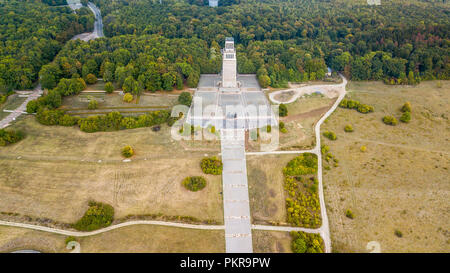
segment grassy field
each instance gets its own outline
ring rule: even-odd
[[[286,214],[284,184],[282,169],[296,155],[267,155],[263,156],[247,156],[247,168],[249,189],[250,205],[250,209],[252,217],[252,223],[257,224],[269,224],[273,222],[286,224]]]
[[[82,253],[123,252],[143,253],[160,252],[168,253],[173,252],[224,252],[225,248],[224,231],[195,230],[179,228],[144,225],[138,225],[122,228],[90,237],[83,237],[76,239],[80,244]],[[65,247],[65,242],[66,236],[14,227],[4,227],[0,226],[0,253],[26,249],[30,249],[37,250],[41,252],[70,252]]]
[[[92,252],[96,253],[109,252],[131,252],[135,253],[146,252],[162,252],[166,253],[179,252],[193,252],[210,253],[225,252],[225,246],[224,231],[216,230],[198,230],[169,227],[143,225],[120,228],[109,232],[93,236],[81,238],[79,240],[82,252]]]
[[[253,230],[252,233],[253,245],[253,249],[255,253],[292,253],[291,248],[291,237],[288,232],[270,231],[257,230]]]
[[[370,114],[361,114],[356,111],[339,108],[322,127],[322,132],[326,130],[334,131],[337,135],[337,141],[323,140],[323,144],[328,145],[332,154],[339,160],[339,166],[324,172],[325,200],[329,217],[333,249],[339,252],[369,252],[366,248],[368,242],[373,241],[379,242],[382,252],[450,252],[449,211],[450,186],[448,177],[450,165],[449,120],[450,82],[443,82],[441,88],[437,88],[437,82],[425,82],[415,87],[397,86],[387,86],[381,83],[350,83],[347,88],[349,92],[348,97],[373,106],[376,110]],[[381,118],[386,115],[393,115],[398,119],[401,114],[399,109],[407,100],[412,104],[412,120],[409,124],[400,123],[396,126],[389,126],[382,123]],[[346,134],[343,127],[350,123],[356,131]],[[350,219],[345,216],[346,209],[353,210],[354,219]],[[394,235],[396,230],[401,231],[402,237]],[[361,152],[361,146],[365,146],[367,150]]]
[[[173,95],[170,96],[166,95],[146,94],[140,96],[138,103],[136,103],[136,97],[132,102],[128,103],[123,101],[123,96],[119,95],[119,93],[105,94],[107,93],[83,93],[73,96],[63,97],[63,103],[61,109],[85,108],[87,109],[89,102],[90,97],[98,101],[99,105],[98,104],[99,109],[105,108],[118,107],[127,107],[131,108],[136,107],[161,107],[163,106],[170,107],[174,106],[177,102],[178,97]]]
[[[9,112],[3,112],[3,110],[14,110],[22,104],[26,99],[25,97],[19,97],[18,94],[14,94],[9,96],[6,102],[0,105],[0,120],[4,118],[10,114]]]
[[[286,105],[288,109],[288,116],[280,118],[280,121],[284,122],[288,133],[279,133],[279,145],[278,150],[298,150],[311,148],[315,145],[314,128],[315,125],[320,118],[331,106],[335,100],[323,96],[313,95],[299,98],[294,102]],[[250,151],[260,151],[261,140],[259,139],[255,141],[249,139],[247,150]]]
[[[89,199],[108,203],[114,206],[116,219],[132,214],[148,214],[161,213],[172,216],[191,216],[203,220],[213,220],[223,223],[222,194],[221,176],[205,175],[201,172],[200,161],[206,155],[217,155],[220,150],[218,142],[203,143],[200,147],[199,141],[172,141],[169,127],[163,125],[160,132],[154,132],[149,128],[87,134],[74,127],[51,127],[38,124],[33,116],[27,116],[10,127],[20,129],[26,133],[26,138],[17,144],[0,148],[0,211],[13,212],[36,217],[44,217],[63,222],[73,222],[81,217],[86,209]],[[203,175],[208,183],[206,188],[198,192],[190,192],[181,185],[183,178],[195,175]],[[125,145],[131,145],[136,153],[131,162],[122,162],[120,151]]]

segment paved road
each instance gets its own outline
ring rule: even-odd
[[[229,253],[253,253],[252,243],[251,222],[247,177],[245,151],[245,131],[241,129],[221,129],[221,151],[223,166],[222,180],[223,182],[223,193],[224,213],[226,252]]]
[[[93,3],[89,2],[88,6],[94,14],[95,16],[94,28],[93,32],[91,32],[79,34],[73,37],[72,40],[80,39],[84,41],[87,41],[102,37],[104,37],[103,28],[102,18],[100,10]]]
[[[4,128],[10,125],[10,123],[24,113],[26,113],[26,107],[29,101],[33,100],[41,96],[43,92],[41,88],[41,87],[40,83],[33,91],[27,92],[25,92],[29,94],[26,100],[17,108],[11,113],[7,116],[4,119],[0,120],[0,129]]]

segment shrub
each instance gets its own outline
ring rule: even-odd
[[[74,228],[81,231],[90,231],[110,226],[114,218],[114,208],[107,204],[97,202],[89,201],[89,207],[81,219],[74,224]]]
[[[34,100],[32,100],[27,103],[26,109],[27,113],[36,113],[38,109],[39,105],[38,100],[36,99]]]
[[[284,128],[285,128],[285,123],[281,121],[280,120],[279,125],[280,130]]]
[[[134,155],[134,151],[131,146],[128,145],[123,148],[122,149],[122,155],[127,158],[128,158]]]
[[[114,87],[112,83],[111,82],[107,82],[105,85],[105,87],[104,87],[106,92],[108,93],[112,93],[114,91]]]
[[[400,120],[401,122],[405,123],[409,123],[411,119],[411,113],[409,112],[405,112],[401,115]]]
[[[344,131],[347,132],[353,132],[354,130],[352,126],[353,125],[347,125],[344,127]]]
[[[271,133],[271,125],[267,125],[266,127],[266,131],[267,133]]]
[[[398,123],[396,118],[392,116],[384,116],[386,117],[382,117],[384,118],[382,119],[385,124],[393,126],[397,125],[397,123]]]
[[[308,153],[304,153],[289,161],[287,165],[283,170],[284,175],[291,176],[296,176],[309,174],[313,174],[317,173],[318,163],[317,156],[314,154]]]
[[[123,97],[123,101],[129,103],[133,100],[133,95],[129,93],[126,93]]]
[[[279,115],[280,117],[284,117],[288,115],[288,110],[285,104],[280,104],[279,107]]]
[[[16,143],[23,139],[25,136],[23,132],[22,131],[10,130],[0,129],[0,146],[5,146]]]
[[[199,176],[194,176],[192,177],[186,177],[183,181],[182,183],[185,188],[191,191],[193,191],[195,192],[203,189],[206,185],[206,181],[203,177]]]
[[[282,127],[280,131],[283,133],[287,133],[288,132],[286,128],[284,126],[283,129]]]
[[[216,131],[215,125],[214,127],[213,125],[210,129],[210,132],[214,134]]]
[[[329,139],[333,141],[337,139],[337,137],[335,133],[330,131],[326,131],[323,133],[323,137],[324,136]]]
[[[69,243],[73,241],[77,241],[75,237],[73,236],[68,236],[65,240],[65,244],[67,245]]]
[[[211,158],[206,158],[202,159],[201,163],[201,167],[202,171],[206,174],[211,174],[218,175],[222,174],[223,166],[222,162],[218,159],[215,157],[209,157]]]
[[[179,95],[178,100],[178,102],[183,105],[190,106],[192,102],[192,97],[190,93],[188,92],[183,92]]]
[[[403,235],[401,231],[399,230],[395,230],[394,233],[397,237],[401,238]]]
[[[8,96],[6,95],[0,95],[0,105],[4,103],[5,102],[6,102]]]
[[[359,104],[357,108],[357,111],[361,113],[365,113],[363,114],[369,113],[374,111],[374,108],[371,106],[364,104]]]
[[[360,150],[363,152],[365,152],[367,149],[367,147],[365,146],[361,146]]]
[[[311,233],[307,233],[299,231],[292,231],[290,234],[292,239],[291,246],[292,251],[295,253],[323,253],[324,249],[323,248],[323,244],[324,246],[323,240],[320,234]]]
[[[89,101],[88,108],[89,110],[93,110],[98,108],[98,104],[97,100],[93,99]]]
[[[345,214],[347,218],[352,219],[354,219],[354,215],[352,211],[349,209],[347,209]]]
[[[402,106],[401,111],[404,112],[412,112],[412,107],[410,103],[411,102],[407,102]]]
[[[93,84],[97,83],[97,77],[93,74],[88,74],[86,77],[86,82],[89,84]]]

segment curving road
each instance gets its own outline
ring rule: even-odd
[[[316,146],[312,150],[294,151],[282,151],[266,152],[246,153],[250,155],[285,154],[298,153],[307,153],[305,152],[316,154],[318,158],[318,170],[319,198],[321,211],[322,225],[319,229],[303,229],[301,228],[298,230],[311,233],[320,233],[324,241],[325,247],[325,252],[330,253],[331,251],[331,243],[328,218],[325,204],[323,191],[322,166],[321,141],[320,132],[320,127],[325,120],[335,111],[339,104],[346,94],[346,89],[347,81],[344,76],[340,75],[343,80],[342,84],[332,85],[325,85],[307,86],[299,88],[279,91],[269,94],[269,97],[272,102],[276,104],[285,104],[294,102],[296,99],[305,94],[309,94],[317,91],[326,93],[332,91],[337,90],[339,94],[338,98],[331,108],[320,118],[315,127]],[[294,96],[287,101],[283,102],[275,99],[275,96],[287,92],[295,92]],[[287,230],[284,227],[280,230]],[[279,230],[277,229],[269,229],[272,230]],[[279,226],[274,228],[280,228]]]

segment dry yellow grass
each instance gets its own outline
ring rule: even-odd
[[[126,227],[97,235],[88,237],[76,238],[80,244],[82,253],[121,252],[143,253],[154,252],[224,252],[225,248],[224,231],[197,230],[169,227],[142,225]],[[26,249],[31,249],[43,252],[71,252],[65,248],[66,236],[14,227],[4,227],[0,226],[0,253]]]
[[[225,252],[225,239],[224,231],[214,230],[196,230],[180,228],[142,225],[134,226],[122,228],[105,233],[93,236],[81,238],[79,240],[82,252],[92,252],[96,253],[109,252],[130,252],[134,253],[147,252],[159,252],[168,253],[177,252],[210,253]]]
[[[69,252],[65,248],[65,236],[48,233],[21,228],[9,227],[0,226],[0,253],[17,251],[20,250],[34,250],[42,252],[50,253],[61,252]]]
[[[339,167],[334,167],[324,173],[325,200],[329,217],[333,249],[339,252],[369,252],[366,248],[368,242],[373,241],[379,242],[382,252],[450,252],[449,211],[450,184],[448,176],[450,167],[449,120],[450,82],[443,82],[443,88],[436,88],[436,82],[426,82],[414,87],[395,87],[371,82],[369,83],[351,83],[348,87],[349,97],[375,107],[375,112],[365,115],[352,110],[338,108],[323,127],[322,132],[326,130],[334,131],[339,139],[335,141],[323,140],[323,144],[329,145],[331,153],[339,160]],[[412,121],[408,124],[399,123],[396,127],[384,125],[381,120],[384,115],[400,116],[399,108],[408,100],[412,105]],[[343,129],[346,124],[353,125],[355,132],[346,134]],[[353,220],[346,217],[344,212],[350,208],[355,215]],[[401,231],[404,237],[400,238],[394,234],[395,230]],[[364,152],[360,151],[362,146],[368,149]]]
[[[15,124],[12,128],[19,128],[26,132],[27,136],[24,140],[14,145],[0,148],[0,211],[13,212],[36,217],[44,217],[63,222],[74,222],[82,216],[87,207],[88,199],[108,203],[114,206],[116,219],[131,214],[145,214],[162,213],[166,215],[176,215],[191,216],[203,220],[213,220],[223,223],[222,194],[221,176],[203,175],[200,169],[200,161],[206,153],[217,154],[221,149],[215,144],[206,145],[205,150],[194,151],[184,148],[183,144],[170,138],[170,128],[164,125],[160,132],[154,132],[149,128],[87,134],[76,128],[51,127],[38,124],[33,117],[28,117]],[[194,175],[202,175],[207,179],[208,186],[200,192],[190,192],[181,185],[182,178]],[[131,162],[124,162],[119,150],[126,145],[131,145],[136,153]]]
[[[282,169],[296,155],[267,155],[263,156],[247,156],[247,168],[249,189],[250,205],[252,219],[252,223],[257,224],[268,224],[272,222],[282,223],[286,223],[286,216],[284,180]]]
[[[253,249],[255,253],[292,253],[291,248],[291,238],[289,232],[272,231],[254,230],[252,232],[253,245]]]

